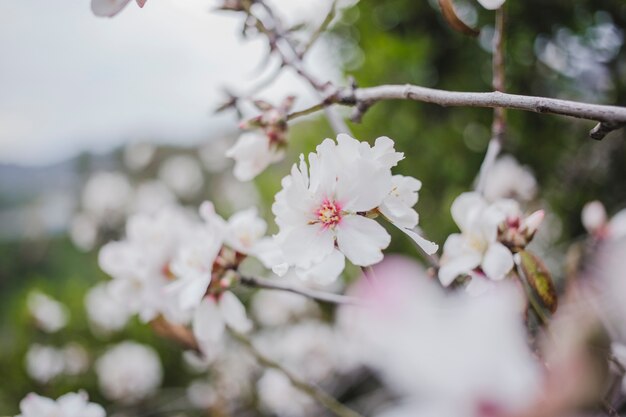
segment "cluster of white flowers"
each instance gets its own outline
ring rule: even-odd
[[[170,322],[186,325],[192,323],[195,335],[203,350],[211,351],[222,337],[226,325],[242,333],[251,329],[251,322],[247,319],[244,306],[228,288],[238,279],[234,273],[243,259],[249,256],[256,257],[268,267],[275,251],[271,238],[265,236],[267,225],[258,215],[254,208],[237,212],[226,221],[216,213],[212,204],[206,201],[200,208],[200,219],[181,208],[167,208],[155,214],[138,214],[128,219],[125,240],[109,243],[100,250],[100,267],[114,279],[103,286],[93,289],[85,300],[90,319],[95,327],[105,331],[117,330],[125,324],[129,314],[138,314],[143,321],[150,321],[162,316]]]
[[[411,177],[392,175],[391,169],[403,158],[403,154],[395,151],[393,141],[386,137],[377,138],[374,147],[341,133],[335,141],[326,138],[308,158],[308,166],[303,155],[299,164],[294,164],[289,175],[282,179],[282,190],[276,194],[273,210],[280,230],[276,237],[284,262],[273,269],[280,275],[292,266],[301,278],[333,282],[343,270],[346,256],[354,265],[367,266],[380,262],[383,258],[382,250],[390,244],[390,235],[373,217],[381,214],[408,235],[430,255],[437,250],[437,245],[424,239],[412,230],[418,223],[418,216],[413,207],[417,200],[417,192],[422,187],[419,181]]]
[[[449,286],[459,275],[468,275],[473,277],[467,290],[479,292],[488,284],[485,280],[500,281],[510,272],[514,265],[514,258],[512,250],[525,247],[533,237],[544,217],[544,212],[539,210],[527,217],[523,216],[518,202],[508,199],[502,199],[490,204],[478,193],[466,192],[456,198],[451,207],[452,216],[461,231],[448,237],[444,245],[438,277],[444,286]]]
[[[62,396],[55,400],[32,393],[28,394],[20,403],[20,414],[15,417],[106,417],[105,410],[98,404],[89,402],[87,394],[82,391],[77,393],[69,393]]]

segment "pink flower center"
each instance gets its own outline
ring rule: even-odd
[[[324,228],[333,227],[338,224],[339,224],[342,218],[341,211],[341,206],[336,202],[325,199],[320,207],[316,212],[319,221],[323,226]]]

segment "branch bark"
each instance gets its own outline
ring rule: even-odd
[[[626,107],[594,104],[551,98],[505,93],[497,91],[491,92],[464,92],[440,90],[409,84],[404,85],[384,85],[366,88],[342,88],[327,96],[320,104],[327,106],[337,104],[355,107],[360,110],[353,115],[353,119],[359,120],[363,113],[377,102],[387,100],[408,100],[436,104],[446,107],[460,106],[465,107],[494,108],[499,107],[508,109],[565,116],[599,122],[601,126],[595,127],[589,135],[595,139],[601,139],[608,133],[626,125]]]

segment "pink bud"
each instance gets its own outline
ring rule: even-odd
[[[607,215],[604,207],[602,203],[598,201],[593,201],[586,204],[583,209],[581,214],[582,222],[586,230],[590,233],[595,233],[604,226],[607,222]]]
[[[544,210],[538,210],[533,213],[527,217],[523,221],[523,228],[528,236],[531,236],[537,231],[545,216]]]

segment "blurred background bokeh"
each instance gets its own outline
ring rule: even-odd
[[[232,175],[232,164],[223,153],[237,138],[239,118],[234,112],[212,113],[225,97],[223,87],[243,94],[279,64],[263,61],[267,50],[263,40],[241,40],[239,19],[232,14],[211,11],[211,1],[149,1],[144,9],[130,8],[114,19],[97,19],[90,13],[88,1],[0,1],[0,215],[0,415],[15,413],[18,401],[31,390],[53,397],[83,387],[97,400],[103,401],[91,363],[110,345],[130,339],[156,348],[165,372],[159,397],[152,400],[168,416],[194,375],[175,344],[156,337],[149,328],[132,320],[123,330],[108,334],[96,331],[86,315],[84,298],[88,290],[107,277],[97,266],[97,248],[105,242],[122,236],[125,217],[134,212],[150,212],[177,201],[193,210],[205,199],[213,200],[221,214],[256,205],[272,227],[270,205],[283,177],[299,153],[310,151],[332,131],[320,114],[290,126],[288,156],[250,183],[239,183]],[[409,83],[450,90],[490,91],[493,14],[466,0],[454,2],[464,20],[482,31],[477,40],[453,32],[442,19],[435,0],[363,0],[345,9],[306,62],[319,77],[344,83],[349,75],[361,86]],[[621,0],[512,0],[507,3],[507,90],[515,93],[573,99],[606,104],[626,105],[626,4]],[[545,208],[549,227],[538,244],[557,280],[563,275],[561,259],[567,244],[584,232],[579,217],[583,204],[594,199],[602,200],[611,214],[626,205],[626,151],[623,129],[597,143],[587,137],[591,122],[510,110],[504,152],[515,156],[514,175],[526,184],[523,198],[530,208]],[[357,138],[370,141],[379,136],[390,136],[406,157],[397,171],[423,181],[418,208],[425,233],[440,244],[455,227],[448,212],[451,202],[460,193],[471,188],[489,142],[492,113],[489,109],[445,108],[414,102],[383,102],[370,109],[360,124],[351,124]],[[296,94],[296,109],[312,104],[315,96],[288,70],[258,96],[277,104],[288,94]],[[291,24],[320,22],[329,1],[272,1]],[[389,251],[417,257],[409,241],[396,233]],[[62,303],[57,305],[42,293]]]

